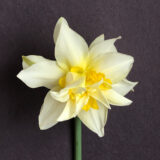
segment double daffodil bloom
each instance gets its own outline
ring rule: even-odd
[[[121,37],[105,40],[103,35],[101,35],[92,42],[89,47],[83,38],[77,33],[70,28],[67,22],[64,18],[60,18],[57,23],[54,31],[55,53],[56,61],[47,59],[41,56],[31,55],[22,57],[23,61],[23,70],[16,76],[20,79],[28,86],[32,88],[43,87],[50,89],[45,98],[39,116],[39,125],[42,130],[50,128],[59,122],[67,120],[72,118],[78,116],[83,123],[91,130],[96,133],[101,137],[104,135],[104,127],[107,121],[108,109],[110,109],[110,105],[121,106],[131,105],[132,101],[124,97],[127,93],[133,89],[137,82],[128,81],[126,78],[132,67],[134,60],[132,56],[124,54],[118,52],[114,44],[116,40],[121,38]]]

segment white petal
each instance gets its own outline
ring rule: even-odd
[[[63,102],[65,102],[69,99],[68,90],[63,90],[65,89],[59,91],[59,92],[52,90],[51,89],[50,93],[52,97],[53,98],[58,101]]]
[[[77,115],[81,110],[82,107],[86,104],[88,99],[86,98],[88,97],[84,97],[80,99],[76,102],[71,101],[73,100],[68,100],[68,101],[62,113],[58,119],[58,121],[63,121],[68,120],[72,118],[77,116]]]
[[[70,100],[68,100],[66,105],[63,111],[60,116],[59,115],[58,121],[63,121],[68,120],[74,117],[74,113],[76,105],[75,107],[75,103],[74,103]]]
[[[102,92],[97,89],[97,90],[90,95],[90,96],[94,98],[103,104],[103,105],[109,109],[111,109],[111,108],[107,100],[103,94]]]
[[[132,67],[134,60],[135,59],[131,56],[119,53],[109,53],[104,55],[103,55],[98,58],[97,57],[97,62],[94,66],[96,71],[99,72],[103,72],[106,76],[106,78],[112,79],[111,80],[113,84],[119,82],[125,78],[126,78]]]
[[[87,64],[82,64],[84,63],[84,59],[89,55],[87,55],[88,49],[87,43],[85,41],[79,34],[75,32],[67,25],[63,23],[62,23],[58,38],[57,39],[55,49],[55,56],[58,63],[62,68],[67,69],[72,66],[80,66],[82,67],[86,65]]]
[[[69,80],[70,78],[70,82],[73,82],[69,84],[68,82],[68,84],[65,88],[58,90],[59,91],[52,89],[50,92],[51,96],[55,99],[61,102],[63,102],[67,101],[69,97],[68,93],[71,88],[73,90],[74,88],[74,92],[78,93],[80,92],[84,92],[84,89],[82,87],[84,86],[85,78],[84,76],[80,77],[78,78],[80,79],[76,78],[78,79],[73,79],[76,77],[71,77],[67,79]],[[69,74],[70,76],[72,75],[70,74]],[[67,75],[68,77],[68,74]]]
[[[129,81],[126,79],[123,80],[118,83],[112,85],[113,90],[114,90],[118,93],[124,96],[130,91],[134,89],[133,88],[139,83],[137,82],[133,82]]]
[[[22,56],[23,62],[22,60],[22,65],[23,69],[25,69],[34,64],[37,63],[45,61],[52,61],[41,56],[33,55],[29,55],[27,56]]]
[[[59,117],[63,110],[65,105],[65,103],[61,103],[55,100],[51,97],[49,93],[46,96],[40,112],[39,117],[39,126],[41,130],[44,130],[49,128],[55,125],[57,122],[58,117]]]
[[[94,45],[95,45],[99,43],[104,41],[104,34],[103,34],[99,36],[90,44],[89,48],[91,49]]]
[[[108,89],[110,90],[103,91],[104,96],[106,97],[108,101],[111,105],[120,106],[126,106],[131,104],[133,102],[127,98],[126,98],[119,94],[115,91],[112,89]]]
[[[48,88],[53,88],[56,84],[57,86],[59,78],[63,76],[64,74],[63,70],[61,69],[57,66],[55,61],[45,61],[38,63],[34,64],[31,66],[21,71],[17,76],[20,79],[28,86],[32,88],[40,87],[44,86]]]
[[[117,37],[117,38],[110,39],[103,41],[99,43],[98,43],[92,47],[91,46],[90,53],[95,57],[96,57],[102,54],[105,54],[109,52],[109,53],[116,52],[117,52],[117,50],[114,44],[116,40],[121,39],[121,37]]]
[[[89,97],[87,96],[85,96],[77,100],[76,104],[75,115],[76,117],[78,115],[84,105],[86,105],[89,99]]]
[[[78,116],[80,119],[89,129],[98,134],[99,137],[103,137],[104,135],[104,127],[106,123],[107,119],[108,111],[109,110],[100,103],[98,103],[99,108],[98,110],[91,108],[87,111],[82,110],[78,115]]]
[[[66,76],[66,88],[73,88],[83,86],[85,85],[85,76],[83,75],[72,72],[68,72]]]
[[[55,26],[53,37],[54,39],[55,44],[56,42],[58,37],[62,24],[64,24],[68,25],[68,24],[65,18],[61,17],[61,19],[60,17]]]

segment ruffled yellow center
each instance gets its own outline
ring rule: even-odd
[[[81,93],[81,97],[88,96],[88,91],[87,91],[88,89],[92,89],[93,86],[91,85],[97,84],[97,87],[102,90],[105,90],[113,88],[111,87],[112,83],[110,79],[106,78],[104,74],[99,72],[98,74],[97,72],[93,70],[85,71],[81,68],[79,67],[72,67],[70,70],[70,72],[74,72],[78,74],[84,74],[86,77],[85,82],[86,88],[86,93],[85,91],[82,95]],[[89,98],[89,99],[87,103],[87,104],[82,107],[83,110],[87,111],[91,108],[95,109],[99,109],[97,102],[94,98],[90,97]],[[59,86],[62,88],[64,88],[66,84],[66,76],[59,78]],[[74,101],[75,103],[76,97],[76,92],[75,94],[71,88],[68,93],[70,98],[70,100]]]
[[[111,89],[111,87],[112,83],[110,79],[107,79],[103,73],[98,73],[94,71],[90,70],[92,71],[87,72],[86,77],[86,85],[89,86],[99,82],[102,81],[102,82],[99,86],[99,88],[103,90],[110,89]]]
[[[87,111],[91,108],[96,109],[96,110],[100,108],[99,107],[96,100],[91,97],[90,97],[87,104],[83,106],[83,108],[82,109],[86,111]]]
[[[65,86],[66,81],[65,83],[66,79],[66,76],[64,76],[60,78],[59,81],[59,86],[62,88],[66,87]]]

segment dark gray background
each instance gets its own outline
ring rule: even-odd
[[[90,43],[94,38],[104,32],[107,39],[122,35],[123,39],[117,42],[116,45],[120,52],[129,54],[135,57],[135,61],[133,69],[129,76],[130,80],[135,81],[139,81],[139,85],[135,88],[135,92],[128,95],[134,102],[130,107],[113,107],[109,113],[108,120],[105,130],[105,135],[102,139],[83,126],[83,160],[160,160],[160,108],[159,104],[160,74],[159,64],[160,52],[160,1],[150,0],[77,0],[4,0],[0,0],[0,160],[73,160],[73,120],[61,123],[50,129],[45,131],[40,131],[37,120],[40,108],[47,90],[43,88],[31,89],[25,86],[21,81],[16,78],[16,74],[21,70],[21,55],[35,54],[44,56],[48,58],[54,58],[54,47],[52,35],[55,23],[60,16],[64,16],[68,21],[71,27],[82,35]]]

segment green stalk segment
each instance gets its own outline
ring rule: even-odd
[[[74,120],[74,160],[82,160],[82,131],[81,122],[79,118],[77,116]]]

